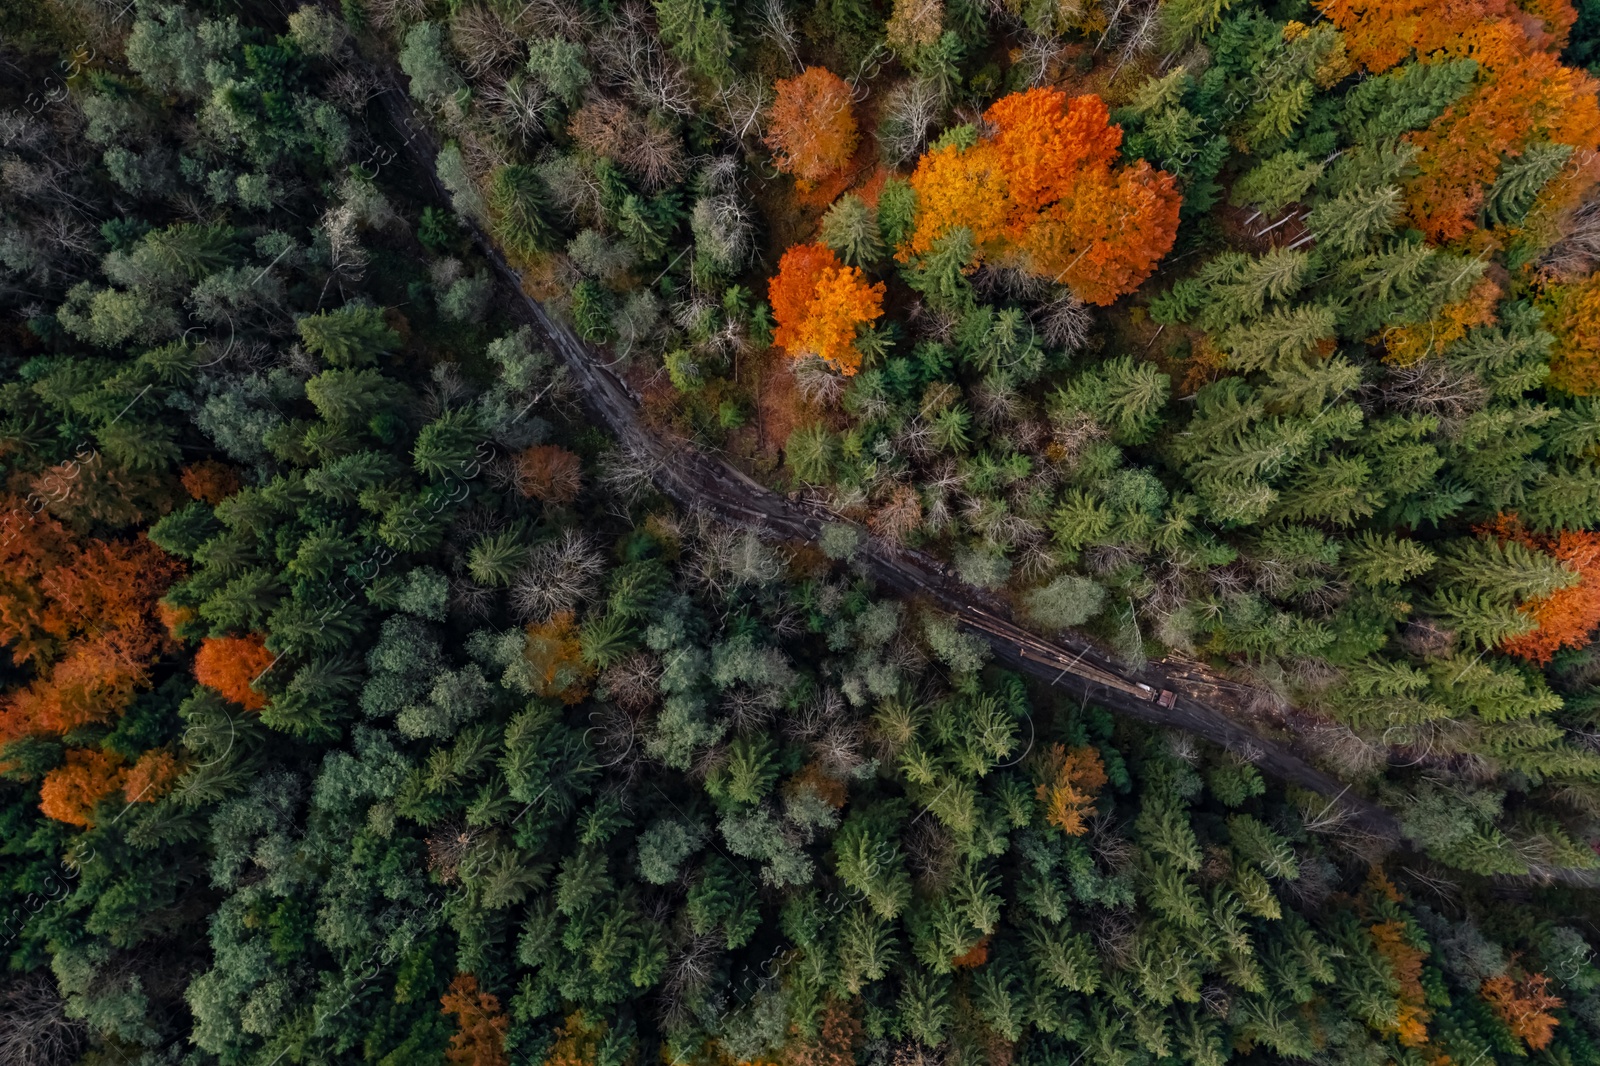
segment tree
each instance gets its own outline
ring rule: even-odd
[[[847,264],[858,267],[869,267],[883,255],[884,247],[876,212],[854,193],[848,193],[835,202],[824,215],[820,233],[820,241],[835,252]]]
[[[806,189],[843,168],[854,154],[859,136],[852,108],[852,93],[849,85],[824,67],[810,67],[797,77],[778,80],[766,143],[775,152],[775,162],[780,170],[794,174],[800,187]]]
[[[1475,3],[1442,11],[1425,0],[1327,0],[1320,6],[1343,32],[1351,58],[1375,74],[1391,69],[1414,53],[1433,63],[1468,58],[1477,64],[1477,82],[1420,132],[1406,134],[1406,140],[1418,148],[1417,173],[1406,181],[1406,200],[1413,221],[1435,242],[1453,241],[1474,229],[1488,189],[1506,159],[1518,159],[1536,142],[1550,142],[1592,152],[1600,141],[1600,104],[1596,100],[1594,78],[1562,64],[1544,45],[1544,33],[1511,14],[1492,14]],[[1591,179],[1577,171],[1552,198],[1553,203],[1569,202]]]
[[[202,460],[182,468],[180,477],[184,488],[193,499],[214,506],[240,489],[241,483],[238,473],[233,467],[215,460]]]
[[[1580,282],[1549,287],[1545,298],[1547,322],[1556,339],[1550,358],[1550,385],[1572,395],[1589,396],[1600,392],[1600,274],[1595,274]]]
[[[1495,1013],[1511,1030],[1513,1034],[1524,1041],[1530,1050],[1541,1051],[1550,1045],[1560,1021],[1551,1011],[1562,1008],[1564,1001],[1549,991],[1551,981],[1547,975],[1535,972],[1516,982],[1508,973],[1485,979],[1478,992]]]
[[[524,451],[517,457],[516,474],[518,491],[524,495],[552,504],[565,504],[575,500],[581,488],[581,459],[575,454],[557,445],[538,445]]]
[[[855,374],[860,368],[862,356],[855,342],[858,328],[881,317],[884,283],[868,284],[859,268],[842,265],[832,250],[821,244],[791,246],[781,259],[779,273],[769,282],[769,298],[777,328],[772,342],[787,349],[793,358],[812,354],[825,360],[847,376]]]
[[[254,682],[275,662],[275,657],[265,646],[264,638],[256,633],[246,637],[209,637],[205,639],[195,657],[195,676],[198,681],[248,710],[259,711],[267,705],[269,698],[254,687]]]
[[[1049,629],[1056,630],[1081,625],[1104,609],[1106,590],[1092,579],[1069,574],[1060,576],[1045,586],[1027,594],[1024,601],[1028,617]]]
[[[1181,200],[1173,178],[1141,161],[1131,166],[1115,167],[1122,131],[1109,123],[1109,110],[1099,96],[1068,97],[1055,89],[1035,89],[1001,98],[983,116],[992,133],[967,144],[949,137],[922,157],[911,180],[918,204],[916,230],[896,254],[902,262],[931,253],[942,238],[959,227],[972,230],[976,256],[966,264],[969,270],[985,259],[1017,267],[1067,286],[1082,300],[1103,305],[1138,286],[1173,245]]]
[[[446,1052],[446,1061],[461,1066],[509,1066],[509,1058],[504,1045],[509,1020],[503,1014],[497,997],[480,989],[476,977],[469,973],[459,973],[452,979],[448,991],[441,997],[442,1013],[453,1016],[456,1028]]]
[[[121,757],[108,752],[74,748],[66,753],[65,764],[46,773],[40,789],[40,810],[50,819],[86,828],[93,826],[95,808],[104,800],[122,791],[124,770]]]
[[[569,704],[579,703],[588,695],[587,680],[593,676],[594,668],[583,657],[580,635],[570,611],[558,611],[546,621],[530,625],[526,631],[525,657],[529,666],[531,681],[535,695],[558,698]]]
[[[1545,666],[1560,648],[1579,648],[1589,644],[1600,626],[1600,533],[1583,530],[1563,530],[1550,534],[1535,534],[1524,530],[1514,516],[1501,516],[1492,528],[1497,535],[1552,558],[1578,576],[1574,584],[1525,599],[1518,607],[1536,626],[1531,631],[1502,640],[1501,647],[1508,653]]]
[[[400,347],[401,338],[386,322],[381,308],[358,305],[346,305],[336,310],[303,317],[296,325],[302,340],[309,351],[336,367],[371,366],[379,357]]]
[[[400,65],[410,80],[410,93],[414,99],[430,107],[439,108],[454,94],[464,87],[464,82],[450,63],[443,50],[444,34],[441,26],[436,22],[424,21],[418,23],[409,30],[398,58]]]
[[[1089,830],[1083,819],[1092,810],[1099,791],[1107,782],[1103,763],[1097,750],[1088,746],[1069,749],[1058,743],[1042,754],[1040,770],[1043,779],[1036,789],[1037,800],[1044,805],[1046,820],[1070,836],[1081,836]]]

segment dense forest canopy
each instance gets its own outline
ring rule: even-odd
[[[412,0],[45,0],[0,6],[0,491],[0,1063],[22,1066],[432,1066],[1270,1066],[1600,1066],[1600,73],[1600,4],[1584,0]],[[950,600],[1024,627],[1068,668],[1030,670]],[[804,517],[785,534],[705,493],[681,467]],[[1153,709],[1135,717],[1072,669],[1090,650]],[[898,559],[939,581],[941,599],[878,580]]]

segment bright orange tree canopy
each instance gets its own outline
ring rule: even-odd
[[[250,684],[274,662],[274,656],[265,646],[262,636],[252,635],[245,637],[205,638],[195,658],[195,673],[197,680],[248,710],[262,710],[268,702],[267,697]]]
[[[779,273],[769,282],[769,297],[776,326],[773,342],[796,356],[814,354],[835,365],[844,375],[853,375],[861,366],[861,354],[854,344],[858,327],[881,317],[884,283],[869,284],[861,270],[842,264],[831,249],[818,243],[790,247],[781,259]]]
[[[911,180],[918,202],[917,225],[909,242],[897,252],[901,261],[930,252],[938,240],[961,226],[971,229],[978,249],[977,259],[1009,263],[1064,284],[1085,301],[1105,305],[1138,286],[1174,244],[1181,198],[1172,177],[1142,161],[1118,168],[1121,129],[1109,122],[1109,109],[1097,95],[1069,98],[1060,90],[1041,88],[1006,96],[991,106],[984,116],[989,133],[968,149],[952,143],[923,155]]]

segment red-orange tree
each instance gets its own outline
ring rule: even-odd
[[[266,648],[262,636],[253,634],[245,637],[205,638],[195,658],[195,675],[198,681],[248,710],[256,711],[265,707],[269,700],[251,685],[274,661],[274,655]]]
[[[765,141],[775,154],[775,162],[779,169],[795,175],[802,187],[806,187],[842,169],[854,153],[858,140],[858,131],[852,108],[852,94],[849,84],[825,68],[813,66],[794,78],[776,81],[776,98],[770,114],[769,128]]]
[[[134,694],[149,683],[150,669],[168,639],[155,609],[158,598],[179,570],[178,564],[144,539],[116,541],[77,538],[60,522],[14,498],[0,498],[0,639],[17,666],[31,672],[31,680],[0,702],[0,744],[28,735],[60,735],[87,724],[110,720],[119,714]]]
[[[773,341],[794,356],[812,354],[821,357],[847,375],[853,375],[861,366],[861,354],[854,343],[858,328],[881,317],[884,283],[869,284],[861,270],[842,264],[831,249],[818,243],[790,247],[781,259],[779,273],[769,282],[769,298],[776,326]]]
[[[1174,244],[1181,198],[1172,177],[1143,161],[1118,167],[1122,130],[1109,122],[1109,109],[1097,95],[1069,98],[1057,89],[1039,88],[1001,98],[983,116],[991,133],[967,149],[952,143],[922,156],[911,181],[919,203],[915,231],[897,255],[902,261],[931,251],[938,240],[961,226],[971,229],[978,254],[971,267],[985,259],[1014,265],[1064,284],[1085,301],[1105,305],[1138,286]]]

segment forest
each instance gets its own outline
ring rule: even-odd
[[[1600,0],[15,0],[0,10],[0,1066],[1600,1066]]]

